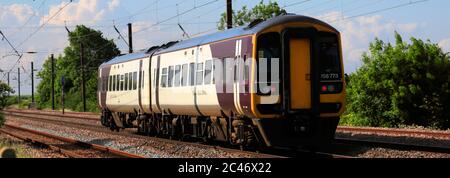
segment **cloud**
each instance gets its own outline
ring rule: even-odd
[[[317,18],[329,23],[340,31],[343,45],[343,52],[346,72],[354,72],[361,64],[360,58],[363,52],[368,50],[369,44],[376,38],[378,38],[388,42],[394,38],[394,32],[396,31],[404,35],[408,35],[418,29],[426,26],[426,24],[416,23],[399,23],[393,20],[388,20],[379,15],[364,16],[346,20],[342,20],[342,13],[334,11],[318,16]]]
[[[13,5],[4,6],[0,6],[0,21],[4,24],[10,24],[8,25],[15,24],[20,24],[26,21],[31,14],[34,14],[34,11],[31,6],[24,4],[11,4]]]
[[[450,52],[450,38],[447,38],[442,40],[438,43],[439,45],[443,50],[445,52]]]
[[[119,5],[120,4],[120,0],[113,0],[108,3],[108,7],[109,11],[111,11],[115,10],[115,7],[116,9]]]
[[[65,21],[70,22],[77,22],[75,23],[84,22],[89,22],[94,23],[97,21],[102,20],[105,14],[106,9],[101,9],[99,3],[98,5],[98,0],[81,0],[78,2],[73,2],[70,4],[49,22],[48,24],[55,25],[64,25]],[[42,24],[59,11],[63,7],[68,3],[64,1],[57,5],[51,6],[50,7],[49,13],[41,18],[40,24]]]

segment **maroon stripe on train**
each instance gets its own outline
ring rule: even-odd
[[[101,77],[101,81],[102,85],[107,85],[104,87],[99,87],[100,95],[100,106],[102,109],[106,109],[107,108],[106,101],[107,91],[109,87],[109,77],[111,69],[111,65],[104,67],[102,69]],[[106,88],[105,92],[104,90],[103,92],[103,88]]]
[[[225,58],[235,58],[236,50],[236,40],[242,40],[242,52],[241,56],[251,56],[252,50],[252,37],[246,37],[224,41],[216,43],[210,45],[211,47],[212,55],[214,59],[220,59],[224,64]],[[225,92],[227,87],[233,88],[234,84],[234,79],[222,81],[216,81],[216,90],[220,106],[224,113],[228,115],[232,112],[237,113],[234,102],[234,91],[228,92],[230,93]],[[243,109],[246,114],[248,113],[251,114],[250,109],[251,111],[250,103],[251,103],[249,94],[240,94],[240,100],[241,106],[246,106],[248,109]],[[223,70],[234,70],[234,67],[224,66],[228,68]],[[223,82],[223,89],[220,89],[220,82]]]

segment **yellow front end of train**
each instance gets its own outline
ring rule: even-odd
[[[293,22],[280,24],[268,28],[253,36],[253,51],[252,72],[251,103],[251,110],[254,117],[253,122],[258,128],[267,146],[277,146],[284,147],[288,146],[325,144],[333,139],[340,115],[345,111],[345,87],[342,51],[340,33],[335,29],[328,25],[316,22]]]

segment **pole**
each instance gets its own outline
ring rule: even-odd
[[[20,66],[18,69],[18,104],[20,105],[21,100],[21,96],[20,83]]]
[[[83,112],[86,112],[86,105],[85,88],[85,84],[84,67],[84,60],[83,62],[84,55],[84,51],[83,47],[84,49],[82,42],[80,45],[80,55],[81,71],[81,75],[82,81],[81,79],[82,84],[81,82],[82,88],[82,96],[83,108]]]
[[[129,53],[133,53],[133,49],[132,34],[132,24],[130,23],[128,23],[128,30],[129,44]]]
[[[54,66],[54,54],[51,54],[51,83],[52,89],[51,93],[52,103],[52,110],[55,110],[55,86],[54,82],[55,83],[54,79],[55,75]]]
[[[232,0],[227,0],[227,28],[229,29],[233,28],[232,15]]]
[[[31,89],[32,99],[32,103],[33,105],[35,101],[34,94],[34,62],[31,62],[31,85],[32,83]]]

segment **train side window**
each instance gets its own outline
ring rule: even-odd
[[[195,63],[190,63],[189,66],[190,73],[189,74],[189,82],[190,86],[194,86],[195,82],[194,80],[195,74]]]
[[[133,90],[132,85],[133,84],[132,81],[133,83],[132,72],[131,72],[128,74],[129,78],[128,89],[131,90]]]
[[[203,83],[203,63],[198,63],[197,66],[196,82],[196,85],[202,85]]]
[[[133,72],[133,90],[136,90],[137,88],[137,72]]]
[[[125,75],[124,89],[126,92],[128,89],[128,85],[129,77],[127,72]]]
[[[173,85],[174,70],[174,67],[173,66],[169,66],[168,75],[168,87],[172,87]]]
[[[181,76],[180,77],[181,73],[181,65],[177,65],[176,67],[175,65],[175,74],[174,85],[175,87],[179,87],[180,86],[180,82]]]
[[[167,68],[162,68],[161,79],[161,87],[163,88],[167,87]]]
[[[212,62],[213,61],[210,60],[206,61],[205,65],[205,69],[204,80],[205,85],[211,84],[212,72]]]
[[[115,83],[116,77],[114,74],[112,77],[112,83],[111,81],[112,85],[112,90],[110,91],[115,91]]]
[[[109,86],[108,91],[112,91],[112,76],[109,76],[109,81],[108,86],[109,84],[108,88]]]
[[[116,75],[116,91],[120,91],[120,75],[118,75],[120,74]]]
[[[188,77],[187,79],[188,69],[188,64],[183,64],[182,68],[181,81],[181,85],[183,86],[187,86],[187,81]]]
[[[124,75],[119,76],[121,77],[120,80],[120,90],[123,91],[124,91]]]

